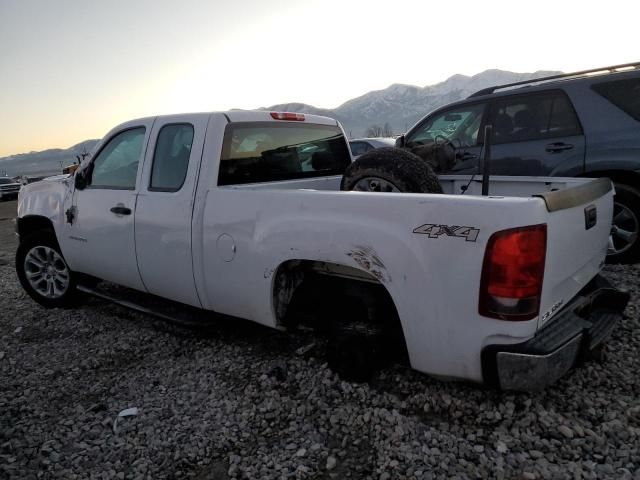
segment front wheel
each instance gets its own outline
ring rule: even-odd
[[[607,263],[622,263],[626,264],[640,262],[640,192],[634,188],[624,184],[616,183],[615,186],[616,193],[614,199],[614,207],[611,236],[613,245],[607,258]]]
[[[49,308],[58,308],[71,306],[77,295],[75,275],[68,266],[61,252],[54,235],[48,232],[39,232],[22,239],[16,253],[16,270],[20,283],[30,297],[43,306]]]

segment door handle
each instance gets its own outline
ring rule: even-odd
[[[123,205],[118,205],[113,207],[109,210],[116,215],[129,215],[133,212],[132,211],[131,209],[126,207]]]
[[[467,152],[465,152],[458,155],[457,156],[458,159],[462,161],[474,160],[478,159],[478,155]]]
[[[551,143],[546,145],[545,150],[550,153],[555,153],[567,150],[573,149],[574,145],[562,142],[558,142],[554,143]]]

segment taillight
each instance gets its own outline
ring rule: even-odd
[[[485,254],[482,273],[479,307],[479,313],[484,316],[514,321],[531,319],[538,316],[545,264],[547,224],[542,224],[500,231],[495,233],[490,237]]]
[[[271,112],[270,114],[272,118],[278,120],[301,121],[305,121],[305,115],[300,113],[284,112]]]

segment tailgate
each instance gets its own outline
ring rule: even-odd
[[[561,190],[535,195],[544,199],[549,214],[547,222],[547,250],[538,329],[546,324],[600,271],[606,256],[612,220],[614,191],[610,180],[605,178],[590,180],[583,184]]]

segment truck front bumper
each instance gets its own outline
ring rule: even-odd
[[[621,317],[630,295],[615,289],[599,274],[563,309],[558,313],[550,323],[537,332],[535,336],[524,343],[508,345],[489,345],[482,350],[482,368],[485,383],[505,390],[530,391],[539,391],[556,381],[577,363],[590,356],[602,346]]]

